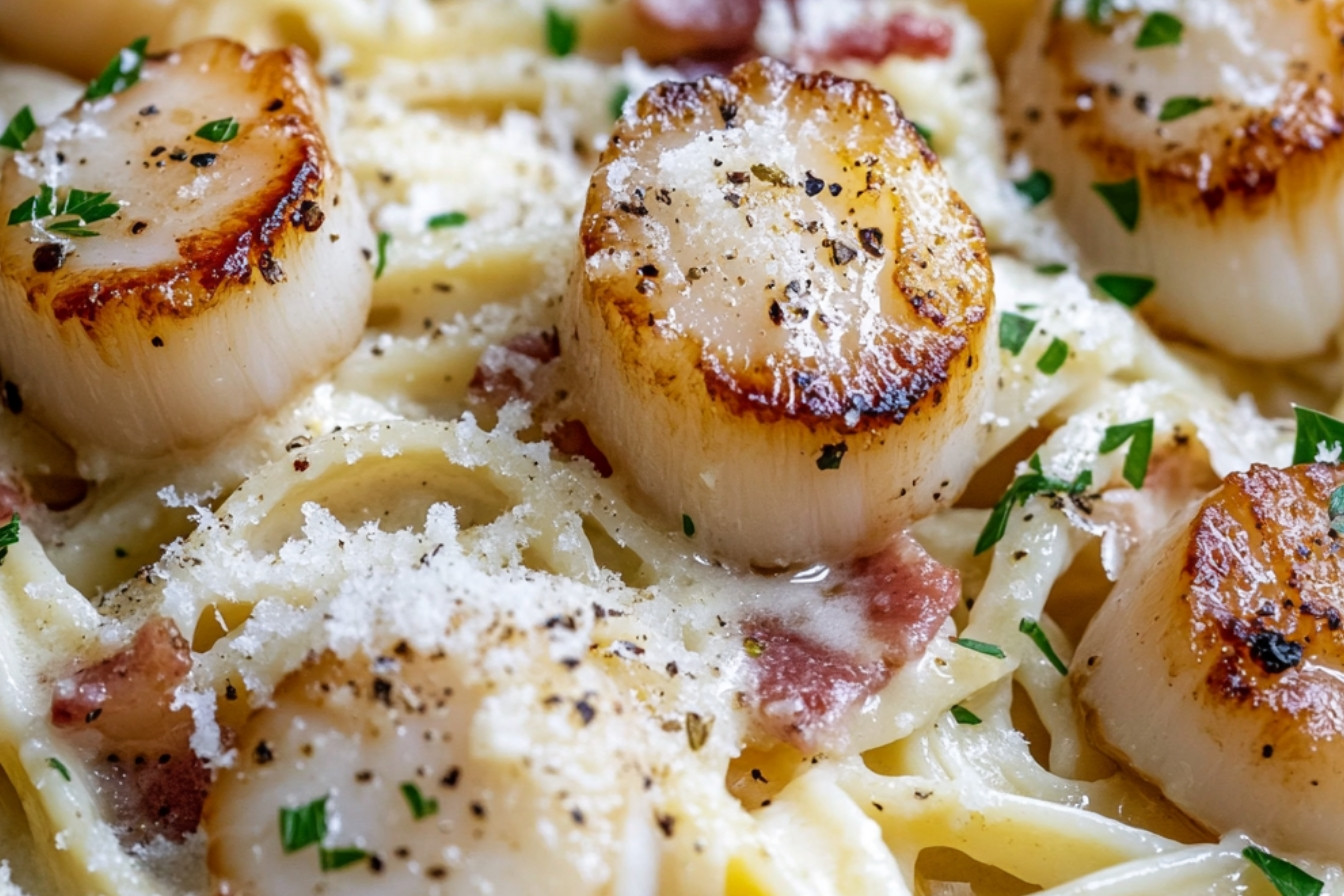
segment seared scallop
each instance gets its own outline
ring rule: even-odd
[[[574,693],[574,674],[555,662],[553,679],[511,691],[484,683],[461,656],[413,654],[403,647],[393,656],[342,661],[327,655],[291,675],[239,734],[240,761],[220,776],[207,800],[203,822],[208,838],[208,864],[218,892],[248,894],[361,893],[648,893],[656,889],[659,839],[641,776],[621,765],[603,738],[619,738],[620,711],[591,691]]]
[[[1323,350],[1344,319],[1344,263],[1335,248],[1344,230],[1344,5],[1334,0],[1190,0],[1161,4],[1116,5],[1038,0],[1036,15],[1012,62],[1006,97],[1009,128],[1036,168],[1053,180],[1053,205],[1082,250],[1085,262],[1128,302],[1142,301],[1141,310],[1164,331],[1238,356],[1269,361],[1303,357]]]
[[[1071,675],[1099,744],[1163,790],[1167,797],[1207,827],[1220,832],[1239,827],[1268,846],[1338,860],[1344,857],[1339,834],[1344,816],[1344,541],[1330,512],[1331,496],[1344,482],[1344,466],[1311,463],[1282,470],[1259,465],[1227,477],[1221,487],[1130,559],[1111,596],[1091,622],[1075,654]]]
[[[828,74],[797,74],[778,62],[762,60],[738,67],[730,77],[658,85],[619,124],[592,180],[582,223],[582,259],[563,307],[562,346],[580,415],[617,473],[627,475],[669,522],[721,557],[766,566],[872,552],[904,524],[958,495],[977,456],[975,429],[984,401],[984,346],[992,302],[992,276],[980,223],[948,185],[936,159],[891,97],[869,85]]]
[[[138,46],[121,52],[109,79],[100,79],[71,111],[30,137],[0,170],[0,207],[8,211],[8,225],[0,229],[0,368],[34,418],[76,446],[98,444],[119,452],[145,456],[204,443],[289,399],[299,385],[323,372],[352,347],[363,327],[371,294],[372,272],[363,252],[372,245],[367,220],[323,133],[324,101],[310,64],[299,49],[254,54],[230,40],[204,40],[161,58],[143,59]]]

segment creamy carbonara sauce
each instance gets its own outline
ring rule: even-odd
[[[323,149],[335,160],[288,225],[298,241],[251,260],[254,288],[290,284],[284,335],[269,343],[260,301],[226,326],[173,319],[143,338],[221,340],[286,372],[221,390],[257,400],[249,422],[211,431],[209,389],[192,385],[193,354],[125,353],[151,397],[161,376],[179,404],[130,428],[99,400],[55,425],[77,449],[52,435],[13,387],[0,414],[0,502],[22,518],[0,570],[0,894],[270,892],[920,894],[1274,892],[1243,850],[1259,847],[1340,891],[1342,858],[1251,838],[1253,816],[1210,830],[1164,799],[1161,786],[1096,747],[1067,670],[1089,620],[1143,544],[1224,476],[1257,463],[1288,466],[1294,450],[1286,400],[1328,409],[1339,384],[1330,359],[1260,367],[1161,340],[1127,304],[1098,286],[1023,153],[1010,155],[990,46],[1007,45],[1025,8],[982,3],[983,23],[955,2],[766,2],[760,16],[698,32],[675,3],[303,0],[142,2],[53,16],[44,4],[21,2],[4,38],[54,67],[0,62],[0,119],[29,107],[39,130],[2,158],[39,193],[43,126],[150,167],[161,155],[134,130],[97,133],[102,99],[83,132],[63,118],[87,82],[104,70],[106,34],[151,36],[149,52],[184,49],[123,91],[172,88],[171,64],[198,65],[196,38],[225,36],[260,52],[297,44],[328,83],[307,83],[303,61],[266,56],[313,111]],[[869,82],[894,96],[983,228],[994,293],[983,349],[983,406],[954,444],[976,470],[961,497],[940,494],[875,556],[768,568],[717,559],[704,520],[670,511],[580,424],[584,402],[603,402],[603,383],[572,380],[574,345],[557,329],[574,294],[584,199],[617,117],[637,118],[639,94],[665,79],[686,80],[759,54]],[[144,207],[128,182],[104,234],[66,239],[38,206],[0,262],[0,276],[29,277],[42,238],[117,270],[116,242],[142,211],[152,228],[187,213]],[[247,147],[195,133],[205,118],[296,134],[189,91],[173,98],[190,171],[174,201],[209,218],[210,168]],[[787,180],[814,196],[813,173],[749,166],[732,180],[752,202]],[[1070,23],[1102,13],[1140,19],[1161,4],[1063,4]],[[911,622],[883,601],[894,580],[940,611]],[[371,288],[366,325],[351,351],[325,300],[358,315]],[[853,265],[881,250],[869,227],[828,257]],[[31,362],[60,378],[65,349],[57,338]],[[829,441],[815,460],[819,472],[858,460]],[[251,197],[270,175],[261,164],[235,192]],[[1126,462],[1148,445],[1141,489]],[[305,233],[341,248],[309,255]],[[336,194],[365,214],[340,217]]]

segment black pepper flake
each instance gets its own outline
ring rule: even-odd
[[[200,168],[210,167],[214,164],[218,157],[218,153],[198,153],[190,156],[190,163],[193,167]]]
[[[659,277],[659,270],[654,264],[645,264],[638,269],[638,272],[645,277]]]
[[[784,318],[784,313],[782,308],[777,301],[772,301],[768,309],[769,317],[772,323],[776,325],[781,325]]]
[[[662,813],[655,813],[655,820],[665,837],[671,838],[674,834],[675,824],[675,817],[671,815]]]
[[[1274,631],[1260,631],[1250,636],[1250,656],[1269,674],[1281,673],[1299,664],[1303,655],[1303,648],[1301,644],[1287,639],[1281,633]]]
[[[811,171],[805,172],[804,187],[805,194],[810,197],[818,195],[825,187],[825,181],[814,176]]]
[[[269,250],[263,250],[260,255],[258,261],[258,268],[266,282],[273,285],[286,279],[281,265],[274,258]]]
[[[847,442],[836,443],[823,445],[821,453],[816,461],[816,465],[819,470],[838,470],[848,449]]]
[[[308,232],[315,232],[321,227],[325,220],[325,215],[318,204],[311,200],[305,200],[300,204],[297,214],[297,222]]]
[[[832,260],[835,265],[840,266],[844,266],[857,257],[858,251],[853,247],[841,240],[834,240],[831,247],[832,251]]]
[[[375,853],[369,857],[369,865],[371,870],[375,873],[381,873],[384,868],[384,862],[382,858]]]
[[[143,232],[148,227],[148,223],[144,221],[135,221],[131,228],[131,233],[134,235],[138,235]]]
[[[151,104],[139,109],[138,115],[147,117],[159,114],[160,111],[156,105]]]
[[[160,348],[164,346],[164,342],[162,337],[155,335],[151,340],[151,344],[153,347]]]
[[[725,126],[731,127],[733,121],[737,115],[738,109],[736,103],[725,103],[719,105],[719,111]]]
[[[571,808],[570,815],[575,824],[581,826],[585,824],[585,817],[581,810],[577,808]]]
[[[839,196],[842,191],[842,186],[838,183],[832,183],[829,187],[829,191],[832,196]]]
[[[238,694],[236,687],[230,682],[226,682],[225,695],[225,699],[228,701],[236,701]]]
[[[679,667],[675,661],[669,661],[665,667],[667,674],[671,677],[675,677],[679,672]]]
[[[586,699],[582,699],[575,702],[575,708],[585,726],[591,723],[596,714],[596,710],[592,706]]]
[[[859,230],[859,238],[862,248],[869,254],[875,257],[881,257],[884,252],[883,242],[884,236],[881,228],[864,228]]]
[[[90,724],[98,719],[102,712],[101,708],[96,708],[86,713],[85,720],[86,724]]]
[[[478,801],[472,801],[470,804],[470,810],[475,817],[479,819],[484,819],[486,816],[486,810],[483,804]]]
[[[727,193],[723,196],[727,202],[735,208],[739,208],[741,205],[742,198],[739,194],[733,193]]]
[[[758,768],[753,768],[751,771],[751,776],[754,781],[765,784],[769,784],[768,780]]]
[[[1272,757],[1274,752],[1274,747],[1270,744],[1265,744],[1262,748],[1262,757],[1267,759]]]
[[[376,700],[389,707],[391,706],[391,691],[392,687],[391,682],[385,679],[378,677],[373,680],[373,693]]]
[[[442,785],[449,788],[455,788],[459,781],[461,773],[459,766],[453,766],[443,777],[441,780]]]
[[[33,254],[33,265],[36,272],[43,273],[48,273],[58,270],[63,266],[66,256],[66,249],[61,243],[49,242],[37,246]]]
[[[279,98],[275,98],[266,106],[266,111],[271,112],[278,111],[284,107],[284,101]]]

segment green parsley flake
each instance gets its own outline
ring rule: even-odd
[[[457,227],[464,225],[469,219],[467,214],[460,211],[450,211],[435,215],[427,220],[427,225],[429,229],[439,229]]]
[[[545,11],[545,34],[547,47],[552,54],[558,57],[565,57],[573,52],[578,42],[578,23],[573,17],[566,15],[553,7],[548,6]]]
[[[611,119],[619,119],[623,114],[625,105],[631,94],[631,90],[629,86],[623,83],[615,88],[610,98],[608,107]]]
[[[985,642],[967,638],[953,637],[951,641],[961,647],[993,657],[1001,659],[1007,657],[1002,649],[996,645]]]
[[[1036,170],[1020,181],[1014,181],[1013,185],[1020,195],[1026,198],[1031,206],[1036,206],[1051,196],[1054,184],[1053,179],[1046,171]]]
[[[69,770],[61,760],[55,757],[49,757],[46,761],[47,765],[56,771],[69,783],[72,779]]]
[[[1047,349],[1038,360],[1036,366],[1039,371],[1048,375],[1054,375],[1063,365],[1069,356],[1069,347],[1066,342],[1056,337],[1051,342]]]
[[[1035,644],[1049,661],[1061,675],[1067,675],[1068,670],[1066,666],[1055,652],[1046,634],[1036,620],[1024,616],[1019,623],[1019,631],[1027,635]]]
[[[1154,421],[1150,418],[1140,421],[1112,426],[1105,429],[1099,450],[1101,454],[1107,454],[1119,448],[1127,442],[1131,443],[1123,467],[1123,478],[1136,489],[1141,489],[1145,481],[1154,441]]]
[[[344,847],[328,848],[322,847],[320,851],[320,869],[325,872],[341,869],[366,859],[369,855],[365,850],[355,847]]]
[[[833,470],[838,470],[848,449],[847,442],[836,443],[823,445],[821,453],[816,462],[817,468],[822,471]]]
[[[380,231],[377,236],[377,246],[375,270],[374,273],[375,279],[380,279],[385,270],[387,262],[387,251],[392,239],[391,233]]]
[[[743,647],[747,655],[753,658],[758,658],[764,654],[766,649],[764,644],[756,638],[748,637],[743,640]]]
[[[1128,231],[1134,231],[1138,223],[1140,211],[1140,193],[1137,178],[1131,178],[1124,181],[1105,183],[1100,182],[1092,184],[1092,188],[1107,204],[1123,227]]]
[[[1154,290],[1157,281],[1149,277],[1110,273],[1097,275],[1094,281],[1097,288],[1114,300],[1130,308],[1134,308]]]
[[[982,719],[974,713],[959,704],[956,704],[951,707],[950,711],[954,719],[961,725],[978,725],[982,723]]]
[[[20,519],[18,513],[12,513],[10,521],[0,527],[0,565],[6,559],[9,547],[19,543]]]
[[[1329,501],[1330,528],[1336,532],[1344,534],[1344,484],[1332,491]]]
[[[1262,871],[1278,892],[1284,896],[1319,896],[1324,887],[1323,882],[1294,865],[1256,847],[1245,847],[1242,852],[1243,857]]]
[[[1087,0],[1085,11],[1087,21],[1095,27],[1105,26],[1113,13],[1113,0]]]
[[[149,38],[139,37],[126,47],[118,51],[117,55],[110,61],[100,75],[91,82],[86,89],[84,99],[90,101],[121,92],[137,83],[140,77]]]
[[[1180,44],[1184,25],[1179,19],[1168,13],[1162,12],[1153,12],[1145,18],[1135,42],[1135,48],[1143,49]]]
[[[695,536],[696,528],[693,519],[688,514],[682,514],[682,524],[683,532],[687,538]]]
[[[920,123],[912,120],[910,123],[925,143],[931,147],[934,136],[933,131]]]
[[[439,813],[439,804],[436,798],[424,796],[417,785],[412,780],[400,783],[400,790],[406,800],[413,816],[417,821]]]
[[[1030,318],[1010,312],[1004,312],[1000,318],[999,329],[999,340],[1001,347],[1007,350],[1014,356],[1020,354],[1028,338],[1038,322]]]
[[[292,853],[314,844],[320,843],[326,833],[326,804],[328,797],[325,795],[307,804],[296,808],[281,807],[279,811],[279,823],[282,846],[285,853]]]
[[[1321,412],[1295,405],[1294,410],[1297,426],[1293,464],[1305,464],[1327,459],[1333,461],[1344,460],[1344,423]]]
[[[25,141],[36,131],[36,123],[30,106],[25,105],[16,113],[0,136],[0,147],[16,150],[21,150]]]
[[[1031,496],[1044,493],[1061,493],[1071,495],[1079,495],[1092,485],[1092,474],[1090,470],[1082,470],[1071,482],[1044,475],[1041,459],[1037,454],[1032,456],[1028,463],[1030,471],[1015,478],[993,509],[978,539],[974,553],[978,555],[991,548],[1003,538],[1011,512],[1015,506],[1024,505]]]
[[[1170,122],[1188,116],[1212,105],[1214,100],[1193,96],[1176,96],[1168,99],[1164,102],[1158,116],[1159,122]]]
[[[208,122],[195,132],[195,136],[217,143],[226,143],[236,138],[239,132],[239,124],[233,116]]]
[[[50,185],[43,184],[36,196],[30,197],[10,211],[7,222],[10,226],[27,222],[39,222],[46,218],[70,215],[71,217],[43,224],[45,230],[73,237],[85,237],[98,236],[98,232],[88,229],[86,225],[111,217],[119,212],[121,207],[119,203],[110,201],[111,192],[95,193],[72,188],[64,199],[59,199]]]
[[[1064,273],[1068,270],[1068,266],[1063,263],[1051,263],[1036,266],[1034,270],[1037,274],[1052,276]]]

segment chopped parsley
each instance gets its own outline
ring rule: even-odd
[[[1149,418],[1141,421],[1110,426],[1105,430],[1099,449],[1101,454],[1109,454],[1122,446],[1127,442],[1131,443],[1123,467],[1123,478],[1136,489],[1141,489],[1145,481],[1153,446],[1154,434],[1154,420]]]
[[[1317,896],[1322,892],[1324,885],[1322,881],[1317,879],[1300,868],[1261,849],[1251,846],[1243,849],[1242,856],[1262,871],[1282,896]]]
[[[743,647],[748,656],[754,658],[758,658],[764,654],[766,649],[764,644],[759,640],[753,637],[746,637],[743,642]]]
[[[89,84],[84,95],[85,100],[93,100],[121,92],[136,84],[140,77],[149,39],[146,35],[135,40],[126,47],[118,51],[117,55],[110,61],[98,77]]]
[[[1107,204],[1123,227],[1128,231],[1134,231],[1138,223],[1140,210],[1140,193],[1137,178],[1131,178],[1125,181],[1113,182],[1098,182],[1092,184],[1092,188]]]
[[[20,519],[18,513],[12,513],[10,521],[0,527],[0,565],[6,559],[9,547],[19,543]]]
[[[41,225],[48,231],[59,233],[72,237],[90,237],[99,235],[97,231],[88,229],[86,225],[111,217],[120,211],[120,204],[110,200],[111,192],[95,193],[78,189],[71,189],[64,199],[60,199],[50,185],[42,184],[37,195],[30,197],[10,211],[7,222],[10,226],[27,222],[39,222],[46,218],[70,216]]]
[[[1007,350],[1014,356],[1020,354],[1028,338],[1033,331],[1037,322],[1030,318],[1011,312],[1004,312],[1000,319],[999,328],[999,340],[1001,347]]]
[[[1063,273],[1069,269],[1065,263],[1055,263],[1043,264],[1035,267],[1035,272],[1042,275],[1057,275]]]
[[[326,834],[326,804],[328,797],[325,795],[307,804],[296,808],[281,807],[279,811],[279,824],[282,847],[285,853],[292,853],[311,845],[319,843]]]
[[[1344,484],[1332,491],[1329,501],[1328,509],[1330,518],[1330,529],[1344,535]]]
[[[578,22],[572,17],[564,14],[552,6],[548,6],[545,11],[545,34],[547,47],[554,56],[565,57],[573,52],[578,42]]]
[[[1344,459],[1344,423],[1321,412],[1295,405],[1294,410],[1297,426],[1293,464],[1305,464],[1327,459],[1334,463]]]
[[[686,537],[694,537],[696,530],[695,524],[691,516],[687,514],[682,514],[682,529]]]
[[[1067,675],[1068,670],[1066,666],[1055,652],[1046,634],[1037,621],[1028,617],[1023,617],[1019,623],[1019,631],[1027,635],[1035,644],[1049,661],[1061,675]]]
[[[1086,0],[1085,15],[1088,22],[1095,27],[1100,27],[1106,24],[1113,12],[1113,0]]]
[[[959,704],[954,704],[950,710],[953,717],[959,724],[966,725],[978,725],[982,723],[982,719],[974,713]]]
[[[344,847],[328,848],[322,847],[320,851],[320,865],[322,872],[338,870],[366,859],[369,855],[365,850],[355,847]]]
[[[195,132],[195,136],[217,143],[223,143],[228,142],[236,138],[239,132],[239,123],[232,116],[211,121],[202,126]]]
[[[629,86],[623,83],[617,86],[613,91],[609,99],[609,103],[608,107],[611,118],[618,119],[623,115],[625,105],[631,94],[631,90]]]
[[[380,279],[385,270],[387,262],[387,251],[392,238],[391,234],[385,231],[380,231],[377,236],[377,244],[376,261],[374,275],[375,279]]]
[[[414,818],[420,820],[438,813],[439,809],[439,804],[436,798],[425,796],[414,782],[407,781],[400,784],[400,790],[406,801]]]
[[[69,783],[72,779],[69,770],[61,760],[55,757],[49,757],[46,761],[47,765],[56,771]]]
[[[36,131],[36,123],[30,106],[24,105],[11,119],[0,138],[0,147],[16,150],[21,150],[25,141]]]
[[[1143,49],[1179,44],[1182,38],[1183,22],[1167,12],[1152,12],[1145,18],[1135,42],[1135,48]]]
[[[1214,103],[1212,99],[1193,96],[1174,96],[1166,100],[1161,107],[1158,117],[1159,122],[1170,122],[1187,116],[1208,107]]]
[[[916,121],[911,120],[910,123],[925,143],[931,147],[934,135],[932,130]]]
[[[833,470],[838,470],[848,449],[847,443],[843,442],[822,445],[822,452],[816,461],[817,468],[822,471]]]
[[[1090,470],[1083,470],[1070,482],[1044,474],[1039,454],[1034,454],[1028,462],[1030,471],[1015,478],[993,509],[978,539],[974,553],[981,554],[999,542],[1005,534],[1009,517],[1014,507],[1024,505],[1031,496],[1043,493],[1061,493],[1071,495],[1078,495],[1092,485],[1092,474]]]
[[[1069,355],[1069,347],[1066,342],[1056,337],[1051,342],[1047,349],[1038,360],[1036,365],[1037,369],[1048,375],[1053,375],[1062,367]]]
[[[696,712],[687,712],[685,719],[685,725],[689,747],[693,751],[697,751],[703,747],[710,737],[713,726],[713,717],[705,717]]]
[[[1002,659],[1007,656],[1002,649],[996,645],[989,643],[972,639],[959,637],[952,637],[952,642],[964,648],[993,657]]]
[[[1052,177],[1046,171],[1036,170],[1022,180],[1014,181],[1013,185],[1019,194],[1026,198],[1031,206],[1037,205],[1049,198],[1053,191],[1054,182]]]
[[[1156,285],[1156,280],[1147,277],[1121,274],[1105,273],[1097,276],[1093,282],[1106,295],[1129,308],[1134,308],[1152,292]]]
[[[441,229],[461,226],[466,223],[469,219],[466,213],[459,211],[450,211],[434,215],[427,220],[427,227],[430,229]]]

